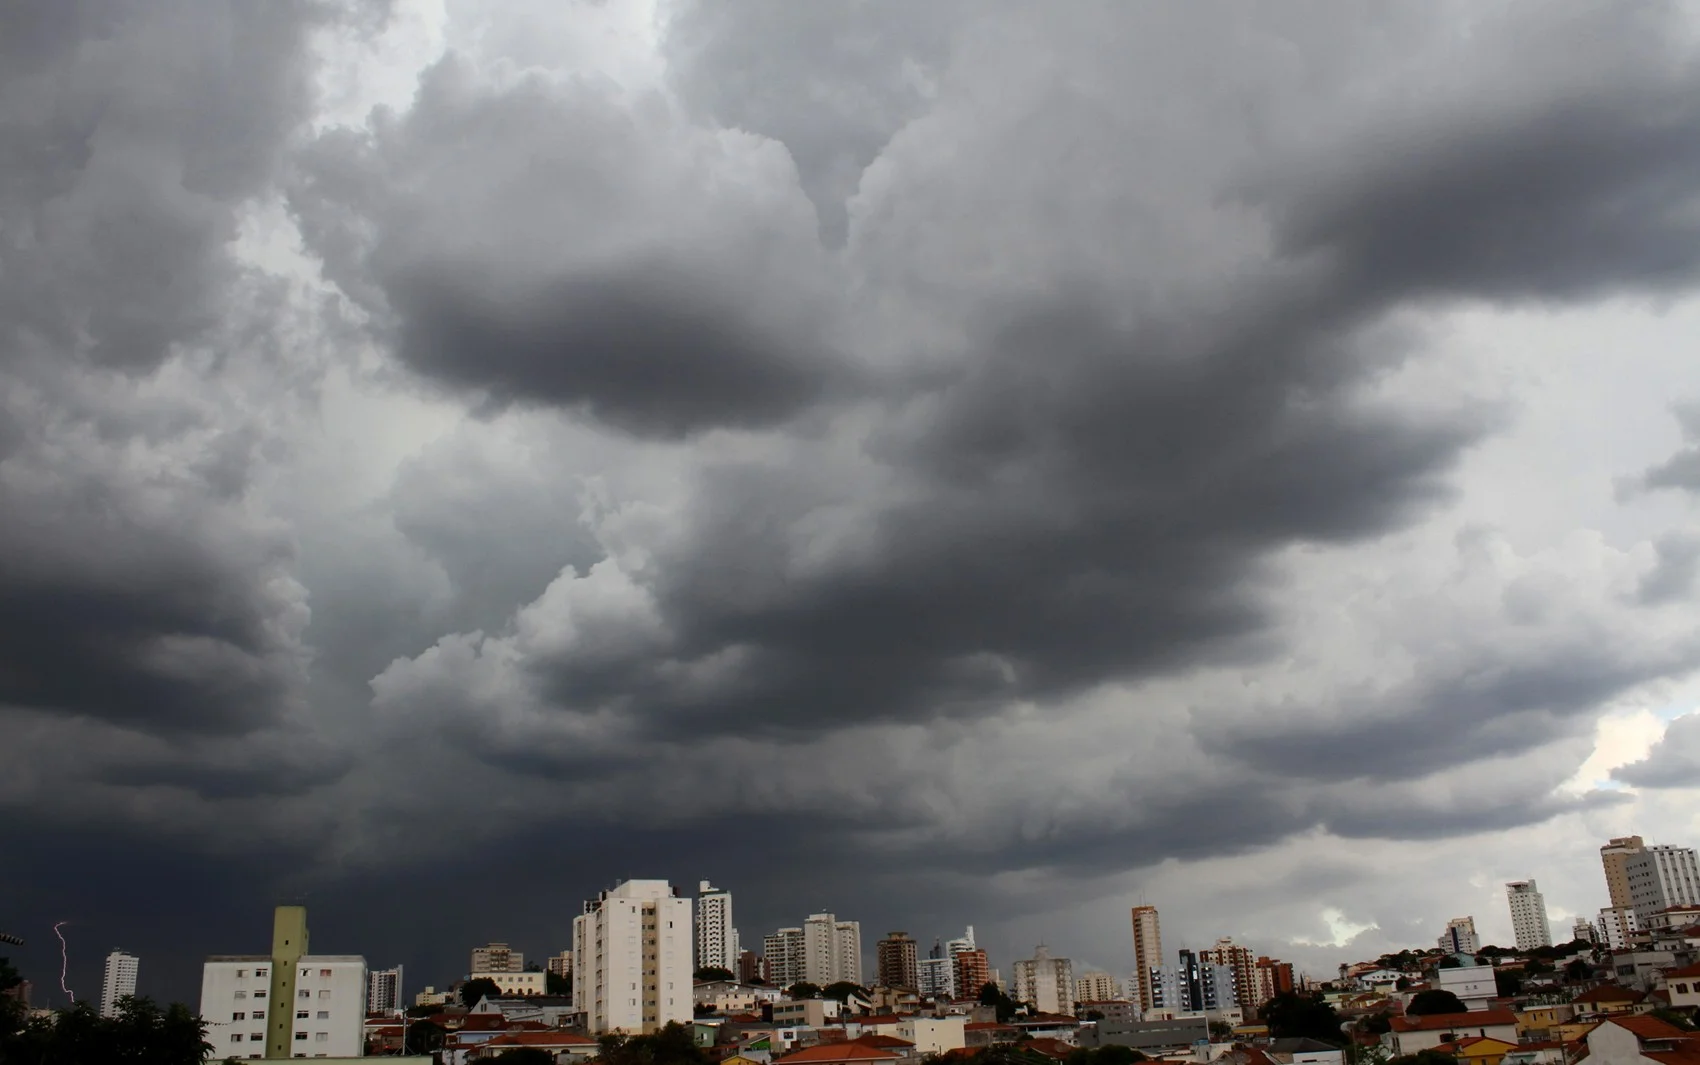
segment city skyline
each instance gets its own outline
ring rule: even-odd
[[[1554,938],[1608,904],[1599,848],[1618,838],[1686,848],[1700,835],[1700,384],[1692,351],[1700,314],[1700,9],[1693,4],[1016,1],[404,0],[26,0],[0,32],[0,260],[0,922],[39,999],[70,989],[94,997],[114,943],[142,958],[139,991],[191,995],[197,957],[243,939],[274,902],[313,906],[318,928],[423,986],[460,973],[472,945],[506,939],[533,961],[564,949],[577,908],[625,874],[727,886],[744,946],[824,911],[859,923],[864,979],[879,935],[901,928],[926,945],[971,923],[1004,976],[1040,942],[1082,967],[1126,975],[1133,906],[1160,906],[1166,965],[1223,937],[1326,975],[1341,957],[1434,941],[1448,919],[1472,914],[1484,942],[1511,942],[1508,882],[1538,881]],[[1675,866],[1638,873],[1642,893],[1690,890]]]

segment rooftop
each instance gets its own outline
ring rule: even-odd
[[[1456,1029],[1471,1029],[1498,1026],[1516,1026],[1515,1013],[1509,1010],[1482,1010],[1456,1013],[1395,1017],[1390,1019],[1391,1029],[1396,1032],[1431,1031],[1444,1031]]]

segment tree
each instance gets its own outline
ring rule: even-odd
[[[839,981],[823,987],[820,991],[822,997],[836,1000],[842,1003],[847,1001],[851,995],[863,996],[866,992],[861,985],[848,981]]]
[[[537,1047],[515,1047],[506,1050],[496,1056],[496,1060],[503,1062],[507,1065],[555,1065],[554,1056],[547,1051]]]
[[[462,1005],[470,1009],[475,1006],[483,997],[497,997],[501,996],[501,990],[494,980],[484,977],[467,981],[460,987],[459,996]]]
[[[691,1029],[677,1022],[671,1022],[654,1034],[637,1036],[605,1035],[599,1039],[599,1056],[604,1065],[709,1065],[707,1054],[695,1044]]]
[[[117,1016],[101,1018],[90,1004],[82,1001],[47,1018],[32,1019],[20,1028],[0,1034],[0,1062],[50,1062],[56,1065],[92,1065],[96,1062],[125,1062],[134,1065],[199,1065],[213,1048],[205,1040],[205,1023],[182,1004],[175,1003],[163,1010],[147,998],[127,997],[119,1001]]]
[[[1227,1039],[1232,1035],[1233,1027],[1225,1021],[1213,1020],[1208,1023],[1209,1034],[1212,1041],[1219,1042]]]
[[[1456,956],[1448,955],[1440,960],[1437,967],[1441,969],[1462,967],[1462,963]]]
[[[1578,957],[1569,962],[1563,970],[1566,981],[1573,983],[1583,983],[1591,979],[1593,974],[1593,966],[1588,960]]]
[[[1019,1005],[994,983],[988,982],[982,986],[979,995],[979,1004],[994,1007],[997,1020],[1001,1023],[1009,1021],[1015,1014]]]
[[[1391,1031],[1391,1018],[1388,1012],[1375,1012],[1362,1017],[1357,1023],[1357,1030],[1364,1034],[1382,1035]]]
[[[723,981],[735,981],[735,976],[729,969],[718,966],[707,966],[696,970],[694,974],[694,980],[698,982]]]
[[[1524,972],[1532,975],[1556,972],[1556,966],[1549,960],[1538,957],[1532,957],[1525,963]]]
[[[1523,982],[1522,975],[1512,970],[1496,968],[1495,973],[1496,992],[1499,997],[1506,998],[1514,997],[1521,993]]]
[[[1303,995],[1293,992],[1283,992],[1270,999],[1261,1009],[1260,1013],[1273,1038],[1312,1038],[1339,1046],[1346,1042],[1336,1010],[1318,995]]]
[[[1407,1006],[1405,1012],[1407,1016],[1417,1016],[1468,1012],[1468,1006],[1452,992],[1440,989],[1429,989],[1416,994]]]
[[[799,981],[789,986],[786,993],[792,1000],[800,1000],[820,997],[821,989],[818,985],[808,981]]]
[[[446,1037],[445,1029],[433,1022],[421,1019],[409,1024],[403,1034],[403,1054],[416,1055],[432,1054],[443,1047]]]
[[[1695,1025],[1687,1016],[1675,1010],[1665,1007],[1660,1007],[1652,1010],[1650,1015],[1684,1031],[1695,1031]]]
[[[545,979],[545,994],[567,996],[572,994],[573,988],[573,977],[569,974],[561,974],[554,971],[547,971]]]

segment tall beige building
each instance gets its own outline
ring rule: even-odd
[[[1161,965],[1163,956],[1158,911],[1153,905],[1134,906],[1131,911],[1137,993],[1130,987],[1130,993],[1138,1002],[1142,1012],[1155,1010],[1155,991],[1153,970]]]
[[[1110,973],[1099,971],[1091,971],[1081,974],[1076,981],[1075,1001],[1084,1003],[1118,1001],[1122,996],[1118,981]]]
[[[1014,986],[1011,994],[1016,1001],[1032,1003],[1039,1013],[1056,1014],[1072,1014],[1074,1006],[1073,996],[1076,989],[1071,959],[1052,957],[1047,947],[1039,945],[1032,959],[1019,960],[1014,963]]]
[[[1635,836],[1614,838],[1600,848],[1601,859],[1609,894],[1611,908],[1626,908],[1631,906],[1631,891],[1626,865],[1629,859],[1645,849],[1643,837]]]
[[[512,950],[506,942],[493,942],[485,946],[473,949],[471,953],[469,973],[500,973],[524,971],[524,957],[522,952]]]
[[[1200,952],[1201,960],[1209,964],[1226,967],[1233,971],[1234,993],[1238,1004],[1249,1012],[1254,1009],[1269,996],[1263,996],[1257,969],[1257,957],[1250,948],[1235,944],[1231,937],[1222,937],[1210,948]]]

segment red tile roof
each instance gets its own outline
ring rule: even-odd
[[[898,1056],[894,1051],[867,1046],[856,1042],[845,1042],[832,1044],[823,1044],[798,1050],[776,1060],[793,1065],[833,1065],[852,1062],[895,1062]]]
[[[900,1050],[912,1049],[917,1044],[896,1037],[877,1033],[870,1033],[858,1037],[850,1042],[873,1047]]]
[[[1645,997],[1645,993],[1613,984],[1603,984],[1582,992],[1572,999],[1572,1003],[1640,1003]]]
[[[1692,1034],[1654,1017],[1646,1015],[1609,1017],[1604,1023],[1615,1024],[1632,1032],[1640,1039],[1691,1039]]]
[[[1390,1025],[1394,1032],[1465,1030],[1499,1026],[1515,1026],[1517,1022],[1514,1012],[1507,1010],[1484,1010],[1456,1013],[1409,1016],[1390,1018]]]
[[[1679,1049],[1672,1051],[1643,1051],[1642,1056],[1653,1060],[1663,1065],[1700,1065],[1700,1050]]]
[[[1052,1037],[1038,1037],[1021,1044],[1023,1048],[1032,1050],[1059,1061],[1066,1058],[1076,1048],[1063,1040]]]
[[[576,1033],[565,1031],[522,1031],[500,1035],[484,1044],[490,1047],[509,1047],[524,1046],[561,1048],[592,1047],[597,1045],[597,1041]]]
[[[1696,963],[1685,967],[1664,970],[1664,975],[1668,978],[1674,977],[1681,978],[1689,978],[1700,977],[1700,963]]]
[[[993,1021],[989,1022],[970,1022],[965,1024],[965,1031],[984,1031],[996,1029],[1005,1029],[1013,1032],[1015,1030],[1012,1025],[1007,1024],[1000,1022]]]

